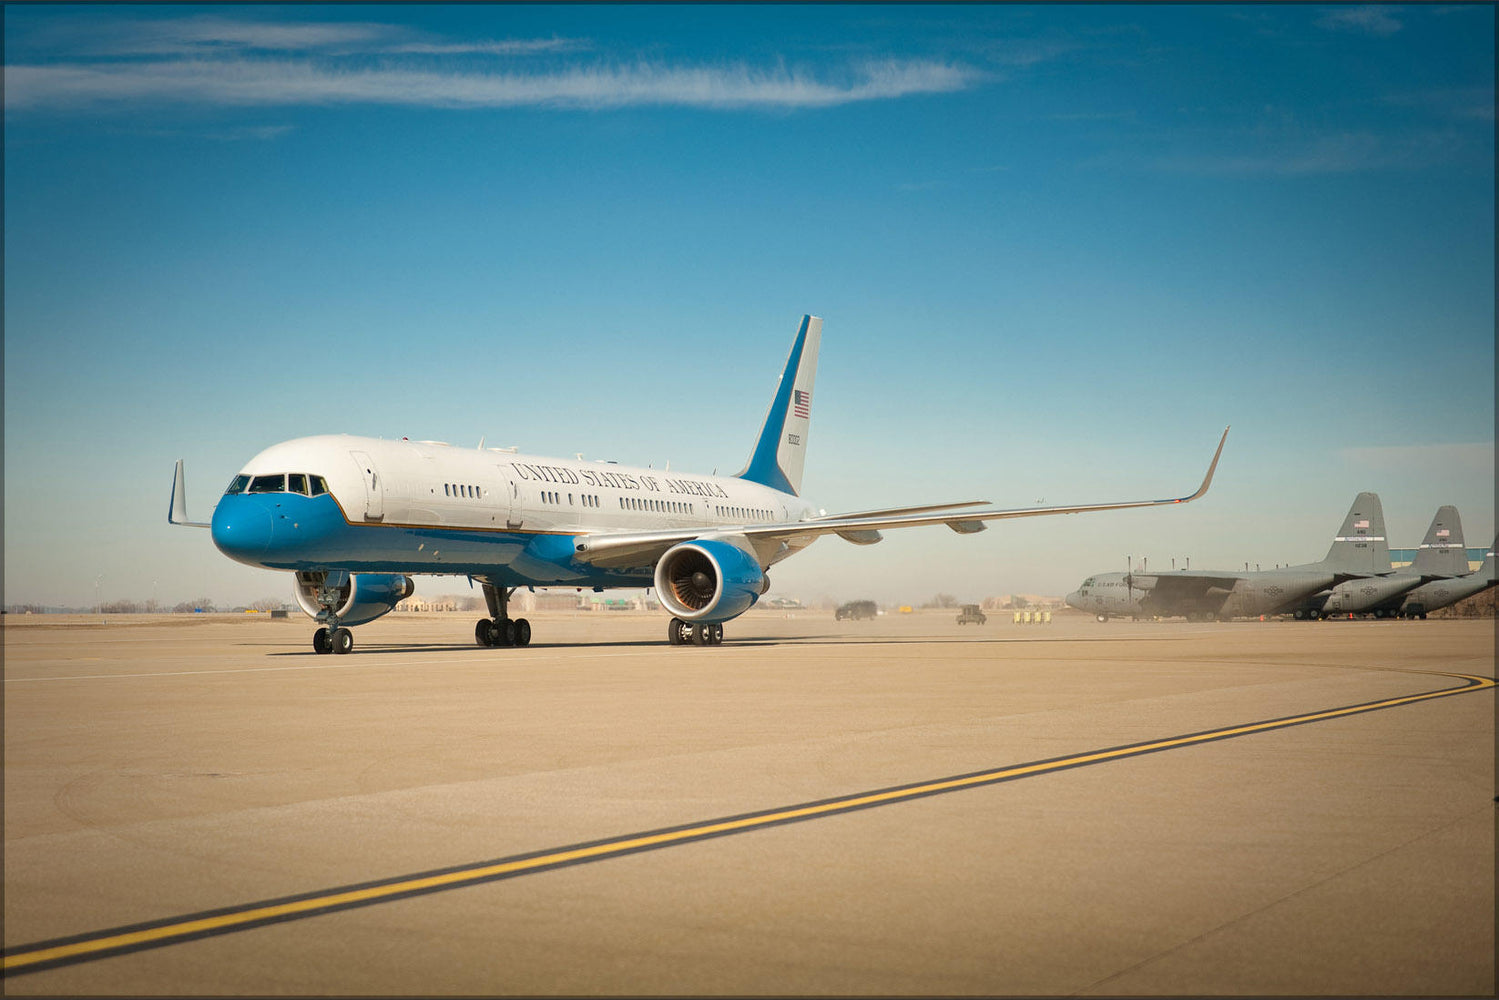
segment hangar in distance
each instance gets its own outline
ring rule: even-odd
[[[516,587],[654,588],[671,618],[666,638],[671,644],[720,644],[724,623],[747,611],[769,588],[768,569],[824,535],[835,534],[858,545],[878,542],[883,530],[941,524],[963,535],[980,531],[992,520],[1188,503],[1207,492],[1227,436],[1226,428],[1200,486],[1189,495],[1167,499],[972,511],[985,501],[948,502],[829,515],[800,495],[822,322],[810,314],[803,318],[748,463],[736,476],[691,475],[598,462],[524,455],[509,449],[457,448],[441,443],[334,435],[305,437],[273,445],[251,459],[229,485],[207,523],[187,520],[182,462],[178,462],[169,513],[171,523],[209,527],[216,547],[240,563],[294,573],[293,592],[302,610],[321,624],[312,637],[315,652],[349,653],[354,643],[349,628],[386,614],[414,588],[409,574],[459,574],[481,584],[490,615],[475,623],[475,640],[485,646],[526,646],[532,638],[529,621],[508,615],[508,602]]]

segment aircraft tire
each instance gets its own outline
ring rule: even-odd
[[[481,619],[476,622],[475,629],[475,640],[478,645],[488,647],[493,645],[492,632],[492,622],[488,619]]]
[[[313,646],[315,653],[322,654],[328,654],[332,652],[332,646],[329,634],[329,630],[325,627],[320,627],[315,632],[313,638]]]
[[[514,645],[518,647],[525,647],[529,645],[531,640],[531,626],[528,620],[524,618],[514,619],[515,635],[515,640]]]
[[[682,640],[679,627],[682,624],[678,618],[673,617],[668,624],[668,641],[670,645],[678,645],[682,644]]]
[[[692,644],[700,646],[706,645],[710,643],[710,637],[709,626],[700,623],[696,623],[691,626],[691,640]]]
[[[1105,614],[1097,614],[1096,617],[1097,621],[1103,623],[1108,621],[1108,616]]]
[[[723,641],[723,627],[721,623],[716,623],[710,625],[704,626],[707,632],[707,643],[711,645],[721,645]]]
[[[497,639],[495,645],[505,647],[512,647],[516,645],[516,639],[517,631],[515,621],[507,618],[496,622],[497,630]]]
[[[335,654],[347,654],[353,650],[353,638],[352,633],[349,629],[340,627],[334,630],[330,635],[332,650]]]

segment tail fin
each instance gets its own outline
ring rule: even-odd
[[[1388,574],[1391,570],[1382,506],[1378,496],[1371,492],[1363,492],[1357,496],[1323,562],[1324,567],[1340,573],[1363,575]]]
[[[1469,574],[1468,562],[1459,515],[1455,507],[1449,505],[1439,508],[1409,568],[1410,572],[1433,577],[1455,577]]]
[[[1475,574],[1479,580],[1485,580],[1491,583],[1499,582],[1499,572],[1496,572],[1496,549],[1499,549],[1499,535],[1497,535],[1487,551],[1485,559]]]
[[[807,314],[803,320],[753,452],[745,468],[737,477],[795,495],[800,491],[820,341],[821,319]]]

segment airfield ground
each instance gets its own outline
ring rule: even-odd
[[[1493,688],[1450,675],[1494,676],[1493,621],[1130,623],[1061,615],[1050,625],[956,626],[951,611],[836,623],[831,614],[754,612],[730,624],[722,648],[667,647],[660,615],[537,613],[530,649],[484,649],[471,644],[473,614],[395,615],[358,629],[354,655],[314,656],[309,622],[252,616],[5,617],[4,932],[7,994],[1335,994],[1495,994],[1495,709]],[[840,804],[832,799],[904,786],[906,790]],[[1376,711],[1330,711],[1377,701]]]

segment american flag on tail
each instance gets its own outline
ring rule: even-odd
[[[794,415],[801,418],[809,418],[810,414],[810,409],[811,397],[810,393],[799,390],[794,390],[793,409]]]

